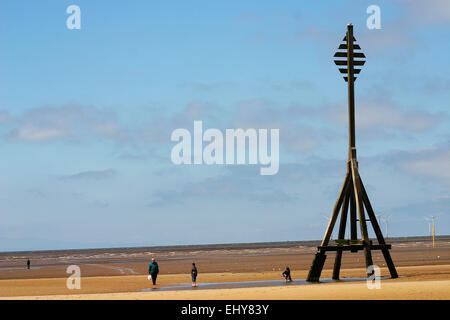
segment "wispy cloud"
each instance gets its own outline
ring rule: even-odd
[[[447,145],[444,146],[430,147],[431,148],[408,151],[401,151],[390,154],[387,158],[389,162],[391,162],[398,168],[414,176],[436,179],[450,184],[450,147]]]
[[[10,119],[10,115],[8,111],[4,110],[0,110],[0,124],[2,124],[6,122]]]
[[[403,164],[401,164],[404,168],[406,170],[413,174],[443,179],[450,183],[450,150],[431,150],[431,152],[423,152],[415,153],[411,154],[411,159],[405,160]]]
[[[16,127],[9,134],[9,139],[27,142],[45,142],[60,139],[78,140],[84,137],[89,137],[118,138],[121,133],[119,126],[116,122],[114,113],[101,110],[95,107],[87,106],[65,106],[61,107],[41,107],[28,110],[22,115],[8,120]]]
[[[236,199],[241,199],[254,204],[283,203],[294,201],[296,198],[295,194],[288,192],[281,186],[274,192],[269,186],[269,179],[265,179],[258,175],[257,170],[260,170],[254,166],[237,166],[233,167],[228,167],[223,174],[203,179],[197,182],[179,181],[176,187],[170,190],[160,190],[152,194],[151,200],[148,205],[154,207],[170,206],[174,204],[183,204],[193,200],[198,201],[228,201]]]
[[[421,109],[417,110],[408,110],[388,98],[374,98],[365,96],[360,99],[356,113],[356,126],[363,130],[396,130],[402,132],[417,133],[424,132],[433,128],[438,124],[447,119],[448,115],[444,113],[432,113]],[[327,106],[323,113],[331,121],[343,124],[348,124],[346,108],[344,105]]]
[[[31,125],[27,125],[13,130],[13,131],[10,135],[11,138],[15,140],[31,142],[40,142],[52,140],[66,136],[67,132],[60,128],[40,126]]]
[[[238,88],[238,86],[236,83],[228,81],[224,81],[220,82],[195,82],[185,83],[180,85],[181,88],[187,88],[191,89],[195,91],[204,92],[213,92],[223,90],[232,90]]]
[[[117,172],[113,169],[105,169],[107,170],[91,171],[85,171],[70,175],[61,176],[60,178],[63,180],[103,180],[111,178],[115,176],[116,176]]]
[[[334,197],[341,184],[340,178],[345,175],[345,161],[333,160],[312,157],[307,159],[306,163],[302,164],[294,163],[288,163],[280,164],[280,170],[278,174],[273,176],[262,176],[258,175],[259,168],[255,166],[226,166],[216,175],[194,180],[189,175],[183,176],[178,171],[170,170],[163,170],[162,174],[166,180],[172,180],[176,176],[176,184],[168,188],[160,189],[151,195],[148,207],[169,207],[173,205],[184,205],[194,201],[198,204],[213,201],[217,203],[234,203],[256,205],[276,205],[281,206],[294,203],[303,200],[301,195],[309,193],[314,188],[319,188],[330,181],[333,181],[331,189],[323,188],[321,192],[325,194],[325,198]],[[308,181],[314,181],[314,186],[309,185]],[[324,176],[324,172],[329,173]],[[339,182],[334,183],[335,179]]]
[[[411,24],[415,24],[417,26],[424,25],[440,25],[450,23],[450,2],[447,0],[435,0],[419,1],[401,0],[397,0],[405,9],[408,12],[407,17],[410,21]]]
[[[108,201],[104,200],[96,200],[92,202],[92,205],[99,208],[107,208],[111,205],[110,204]]]

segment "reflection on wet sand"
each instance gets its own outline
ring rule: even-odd
[[[295,279],[291,282],[286,283],[285,280],[272,280],[250,281],[226,282],[202,283],[197,286],[193,288],[190,283],[182,283],[165,286],[161,287],[140,289],[139,291],[150,291],[157,290],[164,291],[179,290],[183,290],[214,289],[220,289],[243,288],[268,287],[276,286],[280,286],[287,285],[285,286],[302,285],[314,285],[310,282],[308,282],[304,279]],[[334,280],[330,278],[321,279],[320,283],[347,282],[366,281],[366,278],[358,277],[353,278],[343,278],[340,280]],[[387,277],[380,277],[380,280],[390,279]]]

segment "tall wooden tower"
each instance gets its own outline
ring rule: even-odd
[[[348,85],[349,142],[349,150],[346,176],[335,205],[328,226],[321,244],[318,248],[306,281],[318,282],[325,262],[327,251],[336,251],[333,273],[333,278],[338,281],[343,251],[357,252],[363,249],[365,257],[366,268],[373,265],[371,250],[381,250],[388,266],[392,278],[398,277],[395,267],[389,252],[391,245],[386,244],[362,181],[358,171],[358,167],[355,140],[354,82],[356,79],[355,74],[359,74],[361,70],[353,67],[362,67],[365,62],[365,56],[362,52],[353,35],[353,25],[348,23],[346,35],[338,49],[342,50],[335,53],[335,62]],[[333,245],[329,245],[329,241],[340,213],[340,220],[338,238]],[[369,240],[366,221],[370,222],[377,238],[378,243],[374,244]],[[349,219],[350,229],[350,239],[344,239],[347,222]],[[361,239],[357,239],[357,224],[359,220]],[[366,211],[369,219],[366,220]],[[348,211],[351,212],[348,218]]]

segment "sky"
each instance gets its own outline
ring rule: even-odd
[[[428,216],[436,216],[436,235],[450,235],[450,59],[450,2],[443,0],[417,1],[398,0],[392,1],[162,1],[4,0],[0,8],[0,251],[303,240],[321,239],[345,176],[348,153],[347,87],[332,59],[345,34],[348,22],[354,24],[354,35],[367,60],[355,83],[356,141],[360,173],[375,212],[389,218],[387,236],[416,236],[429,234]],[[259,175],[260,165],[175,165],[171,160],[171,133],[179,127],[193,131],[194,120],[202,120],[204,128],[280,129],[280,165],[277,175]],[[365,12],[370,5],[379,5],[382,29],[368,29],[366,22],[371,14]],[[67,29],[69,5],[77,5],[81,11],[81,29]]]

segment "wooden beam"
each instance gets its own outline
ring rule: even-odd
[[[385,244],[385,241],[380,228],[374,212],[370,202],[363,184],[361,179],[360,178],[361,192],[363,201],[368,215],[375,233],[379,244]]]
[[[321,245],[322,246],[326,246],[328,243],[330,238],[336,221],[342,204],[344,199],[344,197],[348,190],[350,178],[350,175],[348,171],[347,174],[343,184],[341,188],[340,193],[334,207],[333,212],[331,217]]]
[[[374,212],[370,202],[366,191],[362,181],[360,181],[361,185],[363,200],[373,227],[375,233],[379,244],[384,245],[385,241],[380,228]],[[392,278],[398,278],[398,274],[395,267],[388,249],[391,249],[386,247],[382,249],[382,251],[384,257]]]
[[[341,213],[340,226],[339,228],[338,239],[343,239],[345,236],[345,232],[348,213],[348,210],[350,198],[350,195],[351,191],[349,186],[345,195],[344,202]],[[340,271],[342,256],[342,250],[338,250],[336,254],[334,266],[333,270],[333,274],[332,278],[335,280],[339,280]]]
[[[391,245],[389,244],[379,245],[381,244],[376,244],[374,245],[368,245],[370,246],[364,245],[352,245],[332,246],[319,246],[318,249],[325,252],[328,251],[342,251],[363,250],[366,248],[370,248],[370,250],[378,250],[391,249]]]
[[[362,239],[364,242],[364,251],[366,264],[366,268],[373,265],[372,254],[371,256],[370,246],[366,223],[365,219],[364,208],[362,198],[362,192],[360,182],[360,178],[359,176],[357,163],[356,159],[351,159],[351,165],[353,181],[355,197],[359,219]],[[372,273],[368,274],[369,277]]]
[[[306,280],[310,282],[318,282],[326,259],[325,251],[324,250],[320,250],[320,251],[316,253],[311,267]]]
[[[357,221],[356,202],[354,192],[353,180],[352,178],[351,185],[350,204],[350,218],[351,236],[351,240],[357,240]]]

